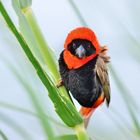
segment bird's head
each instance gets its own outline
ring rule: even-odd
[[[86,27],[80,27],[71,31],[68,35],[65,42],[64,47],[64,60],[67,65],[69,69],[76,69],[82,66],[88,62],[93,59],[99,54],[100,50],[100,46],[96,37],[93,31],[90,29]]]
[[[71,54],[75,56],[79,59],[82,59],[87,57],[95,53],[96,53],[96,49],[95,48],[90,41],[83,39],[76,39],[72,41],[68,46],[68,52],[69,50]]]

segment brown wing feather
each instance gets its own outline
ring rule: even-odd
[[[96,63],[96,69],[95,67],[98,76],[103,87],[103,90],[105,97],[107,105],[108,106],[109,106],[110,100],[110,86],[108,74],[107,67],[104,59],[100,56],[99,55]]]

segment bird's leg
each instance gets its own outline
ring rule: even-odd
[[[58,88],[62,86],[63,86],[63,82],[61,78],[57,83],[56,86]]]

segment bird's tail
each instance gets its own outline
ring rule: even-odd
[[[80,111],[79,111],[82,116],[83,116],[84,120],[84,124],[85,128],[87,128],[90,118],[95,109],[96,108],[91,108],[81,107]]]
[[[104,99],[104,94],[102,93],[98,98],[91,108],[84,107],[82,106],[79,112],[80,112],[81,115],[85,118],[86,118],[92,115],[93,111],[100,105],[103,103]]]
[[[79,112],[80,112],[80,113],[83,117],[84,118],[85,128],[87,128],[89,120],[94,111],[97,107],[103,103],[104,99],[104,94],[101,94],[100,96],[96,101],[91,108],[83,107],[82,106]]]
[[[92,115],[92,114],[95,109],[96,108],[91,108],[81,107],[80,111],[79,111],[81,115],[85,118],[87,118]]]

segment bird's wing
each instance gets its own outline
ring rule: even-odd
[[[103,58],[99,56],[98,56],[95,69],[99,78],[100,81],[103,87],[103,90],[105,97],[107,105],[108,106],[109,106],[110,100],[110,86],[108,74],[107,67],[105,62]]]

